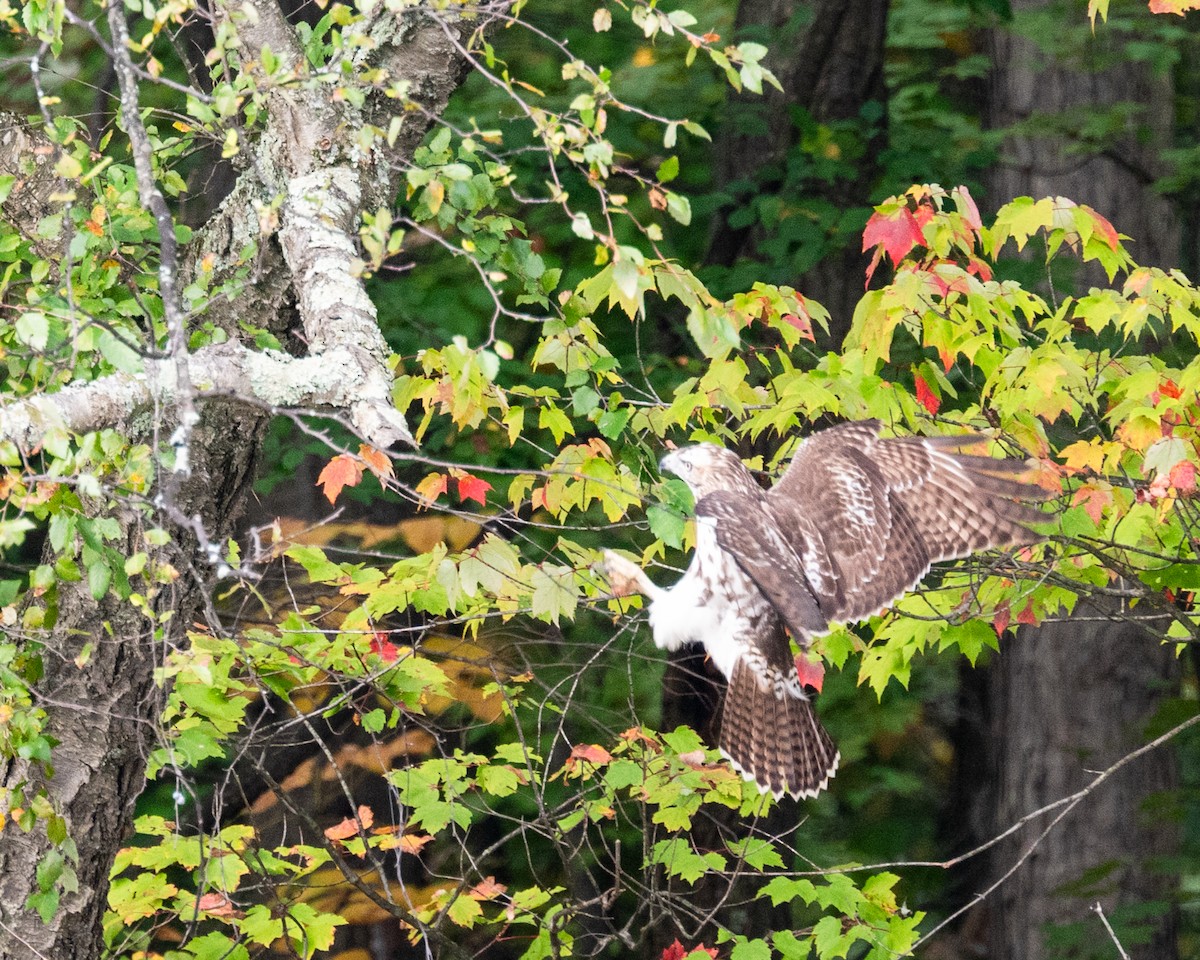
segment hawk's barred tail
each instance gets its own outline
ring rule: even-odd
[[[818,720],[810,702],[795,694],[800,691],[797,684],[772,684],[755,672],[742,660],[735,664],[725,699],[720,736],[720,747],[735,769],[765,792],[769,791],[778,799],[786,792],[794,797],[815,797],[836,773],[840,756],[833,742]]]

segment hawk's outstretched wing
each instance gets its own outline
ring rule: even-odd
[[[1046,516],[1028,504],[1046,496],[1040,488],[1013,478],[1026,470],[1024,462],[960,454],[955,451],[982,441],[971,435],[948,438],[880,438],[878,420],[845,423],[813,435],[801,442],[787,470],[765,497],[766,511],[782,539],[793,547],[823,618],[834,623],[869,617],[916,585],[934,562],[966,556],[979,549],[1032,543],[1040,538],[1027,527]],[[763,559],[738,550],[738,541],[755,534],[739,518],[749,513],[732,505],[719,529],[720,542],[796,630],[785,608],[794,602],[795,588],[788,576],[759,575]]]
[[[657,588],[635,565],[615,554],[606,554],[606,569],[616,592],[641,591],[651,598],[649,614],[656,644],[672,650],[687,642],[700,642],[728,682],[719,745],[738,770],[775,795],[816,796],[838,768],[838,751],[817,720],[797,674],[785,628],[803,645],[833,623],[870,616],[917,584],[934,561],[965,556],[978,549],[1035,542],[1039,538],[1026,526],[1046,518],[1029,504],[1044,498],[1040,488],[1015,478],[1026,468],[1022,462],[958,454],[981,437],[879,439],[879,421],[861,421],[824,430],[803,440],[776,487],[765,493],[734,453],[707,443],[670,452],[659,465],[685,479],[696,498],[697,540],[692,562],[682,579],[669,589]]]

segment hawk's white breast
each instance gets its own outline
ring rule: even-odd
[[[696,528],[697,543],[691,564],[682,579],[673,587],[658,596],[650,605],[649,617],[655,643],[660,648],[674,650],[688,642],[696,642],[704,646],[715,666],[728,678],[732,677],[733,666],[747,651],[748,608],[766,602],[755,586],[742,572],[732,557],[723,551],[717,543],[715,521],[710,518],[698,518]]]

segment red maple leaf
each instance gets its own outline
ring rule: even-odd
[[[881,248],[896,265],[916,244],[924,244],[924,238],[920,226],[911,210],[905,206],[890,214],[874,213],[869,220],[863,234],[863,252],[875,247]]]
[[[486,493],[493,488],[489,482],[468,474],[457,477],[457,488],[459,497],[462,501],[475,500],[482,506],[486,506]]]
[[[348,454],[340,454],[332,459],[323,469],[319,475],[316,485],[323,487],[323,492],[331,504],[335,502],[341,491],[346,486],[355,486],[360,482],[363,472],[363,465],[359,459]]]
[[[376,631],[370,643],[369,651],[376,654],[385,662],[393,662],[397,660],[398,656],[398,648],[388,639],[386,634]]]
[[[710,957],[717,958],[717,949],[707,947],[702,943],[689,950],[676,938],[672,944],[663,950],[662,955],[662,960],[682,960],[686,957],[697,951],[703,951]]]
[[[1010,622],[1011,616],[1009,607],[1005,605],[996,610],[992,623],[998,637],[1002,636]]]
[[[936,414],[940,408],[941,400],[932,390],[923,377],[919,374],[915,374],[914,379],[917,399],[926,409],[931,414]]]
[[[1197,488],[1196,467],[1191,461],[1181,461],[1173,466],[1169,473],[1169,484],[1181,494],[1188,495],[1194,494]]]
[[[1118,233],[1111,223],[1103,216],[1093,209],[1085,205],[1081,205],[1080,209],[1084,211],[1093,221],[1095,226],[1095,231],[1106,243],[1111,249],[1116,250],[1119,244]]]
[[[798,678],[802,686],[810,686],[818,692],[822,690],[825,671],[823,661],[818,658],[814,661],[808,659],[808,655],[802,652],[796,655],[794,660]]]
[[[1030,599],[1025,607],[1017,616],[1017,622],[1026,625],[1036,625],[1038,621],[1034,611],[1032,598]]]

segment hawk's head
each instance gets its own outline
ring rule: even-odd
[[[687,483],[697,501],[708,494],[720,490],[761,493],[761,489],[750,473],[734,453],[710,443],[703,443],[698,445],[677,449],[664,456],[660,462],[660,470],[674,473]]]

